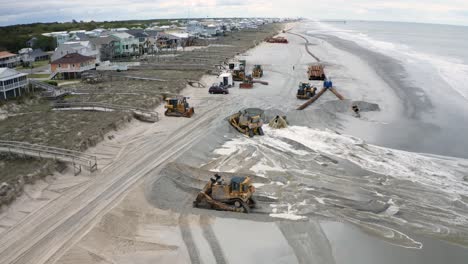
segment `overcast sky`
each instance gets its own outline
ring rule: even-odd
[[[0,0],[0,25],[6,25],[39,22],[61,22],[75,20],[94,21],[115,20],[199,17],[247,17],[251,16],[270,17],[302,17],[314,19],[347,19],[370,20],[402,21],[464,25],[468,26],[468,0],[447,0],[443,1],[429,0],[373,0],[285,0],[162,0],[25,0]]]

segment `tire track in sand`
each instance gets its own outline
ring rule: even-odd
[[[225,264],[229,263],[226,260],[224,253],[220,244],[216,237],[211,225],[210,217],[206,215],[200,215],[200,225],[203,231],[203,234],[210,246],[213,254],[215,258],[217,264]]]
[[[192,233],[190,229],[189,219],[188,219],[187,215],[183,214],[180,214],[179,219],[179,228],[181,232],[182,238],[186,246],[191,262],[191,264],[200,264],[200,255],[198,250],[195,244]]]

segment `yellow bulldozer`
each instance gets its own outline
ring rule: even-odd
[[[264,118],[264,114],[263,110],[256,108],[249,108],[244,110],[243,110],[230,116],[228,120],[230,124],[240,132],[252,138],[254,135],[264,135],[262,127]]]
[[[193,206],[199,208],[206,208],[218,210],[237,212],[249,213],[250,209],[256,207],[256,203],[252,196],[255,191],[255,189],[251,181],[250,177],[232,177],[229,183],[225,182],[219,174],[215,174],[199,193],[193,203]]]
[[[167,98],[165,99],[166,103],[165,107],[166,109],[165,114],[166,116],[185,117],[190,118],[194,113],[194,108],[189,106],[189,104],[186,100],[190,97],[177,97],[173,98]]]
[[[254,67],[252,73],[252,77],[255,78],[259,78],[263,77],[263,70],[261,65],[254,65]]]
[[[299,87],[298,88],[296,97],[299,99],[309,99],[315,96],[317,89],[317,88],[312,86],[308,83],[301,83],[303,82],[299,83]]]
[[[229,68],[231,68],[231,65],[233,65],[232,68],[232,77],[234,81],[242,81],[244,80],[246,76],[245,74],[246,60],[239,60],[239,62],[237,66],[234,65],[236,64],[232,64],[231,63]]]

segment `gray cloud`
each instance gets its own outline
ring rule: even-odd
[[[150,19],[180,17],[211,17],[277,16],[282,17],[295,17],[299,16],[315,19],[341,19],[414,21],[419,22],[442,23],[468,25],[468,0],[450,0],[446,1],[430,0],[387,0],[374,1],[366,0],[345,1],[341,0],[294,0],[290,1],[278,0],[259,0],[255,1],[243,0],[184,0],[180,1],[158,0],[24,0],[0,0],[0,25],[6,25],[22,23],[66,21],[77,20],[94,20],[98,21],[111,20],[142,19]]]

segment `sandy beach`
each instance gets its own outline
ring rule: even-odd
[[[464,172],[468,166],[467,159],[444,156],[452,153],[431,151],[437,148],[439,134],[434,134],[433,145],[422,144],[416,136],[429,125],[420,118],[431,107],[415,88],[411,91],[394,80],[400,69],[384,59],[334,36],[307,33],[313,27],[307,22],[286,25],[286,29],[309,40],[308,48],[325,66],[337,89],[347,100],[339,101],[332,92],[326,92],[318,101],[302,111],[295,110],[302,102],[295,97],[299,82],[307,82],[307,66],[317,61],[306,51],[304,38],[287,32],[279,35],[288,38],[289,44],[262,43],[238,57],[247,61],[247,72],[251,71],[254,64],[262,64],[268,85],[255,84],[253,89],[230,88],[229,95],[209,95],[206,88],[187,87],[180,93],[190,98],[190,104],[196,108],[193,118],[166,118],[162,104],[156,109],[162,119],[154,125],[133,120],[126,128],[115,132],[87,152],[98,156],[99,172],[74,177],[69,174],[58,174],[27,188],[25,198],[20,198],[0,216],[0,263],[304,263],[442,263],[445,255],[451,255],[450,263],[465,263],[468,258],[467,218],[468,188]],[[192,201],[215,170],[226,175],[251,175],[257,184],[260,207],[250,215],[192,208]],[[228,125],[226,117],[247,107],[263,108],[268,118],[281,114],[287,116],[290,126],[282,130],[266,128],[264,137],[247,138]],[[375,104],[378,108],[363,108],[359,120],[349,108],[354,101],[365,106]],[[205,75],[200,82],[210,84],[216,81],[216,75]],[[397,133],[398,129],[409,125],[409,131]],[[311,81],[320,88],[323,82]]]

